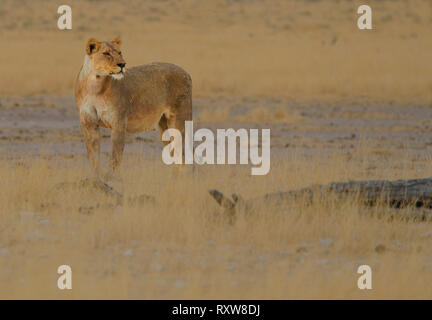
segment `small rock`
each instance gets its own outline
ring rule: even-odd
[[[174,283],[174,287],[179,288],[177,289],[181,289],[183,288],[185,284],[184,281],[180,280],[175,280]]]
[[[323,239],[320,239],[320,244],[324,246],[329,247],[333,245],[333,241],[332,238],[327,238]]]
[[[319,260],[318,263],[318,264],[323,265],[327,265],[329,263],[329,259],[324,258],[324,259]]]
[[[33,212],[27,211],[21,211],[19,214],[21,218],[32,218],[35,214]]]
[[[48,225],[50,222],[51,221],[47,218],[39,220],[37,224],[40,225]]]
[[[93,213],[94,208],[91,205],[90,207],[80,206],[78,210],[79,212],[80,213],[88,215]]]
[[[41,240],[45,239],[45,235],[41,232],[39,230],[35,230],[31,232],[27,235],[27,240]]]
[[[298,253],[305,253],[307,252],[307,248],[305,246],[301,246],[297,248],[296,251]]]
[[[164,269],[163,265],[157,263],[153,263],[151,266],[152,269],[159,272],[164,270]]]
[[[406,248],[406,246],[403,242],[399,241],[395,241],[394,243],[397,247],[402,248]]]
[[[264,264],[268,262],[268,259],[266,257],[262,256],[258,256],[257,259],[258,262],[264,263]]]
[[[375,252],[379,253],[380,254],[385,252],[386,250],[386,249],[385,245],[381,244],[377,245],[375,248]]]
[[[126,250],[125,250],[123,254],[126,256],[131,256],[133,253],[133,249],[128,249]]]
[[[429,231],[421,235],[422,238],[431,238],[432,236],[432,231]]]
[[[0,254],[4,256],[7,256],[9,253],[8,249],[4,248],[1,248],[0,250]]]
[[[291,254],[289,250],[285,249],[277,253],[277,255],[282,257],[287,256],[289,256]]]
[[[232,262],[228,263],[228,264],[226,268],[228,271],[231,271],[235,269],[236,267],[236,263]]]

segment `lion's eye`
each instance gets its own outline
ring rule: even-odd
[[[111,53],[107,52],[102,53],[107,56],[110,56],[110,54]]]
[[[120,50],[119,52],[120,56],[122,53]]]

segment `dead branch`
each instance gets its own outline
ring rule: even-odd
[[[282,192],[270,193],[260,197],[251,199],[245,201],[238,194],[233,194],[231,199],[230,199],[217,190],[210,190],[209,193],[226,211],[230,216],[234,215],[236,211],[242,210],[249,211],[260,204],[282,206],[288,206],[300,201],[309,204],[315,201],[320,201],[331,196],[335,196],[338,200],[346,199],[350,197],[358,200],[366,205],[372,206],[379,203],[394,208],[403,208],[409,206],[420,208],[432,209],[432,177],[428,178],[390,181],[384,180],[350,181],[346,182],[333,182],[326,185],[317,185],[301,189]]]

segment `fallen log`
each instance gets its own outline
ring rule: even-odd
[[[238,194],[233,194],[231,200],[218,190],[210,190],[209,193],[225,210],[228,215],[232,216],[238,211],[244,210],[248,212],[260,205],[265,205],[288,206],[300,201],[309,204],[315,201],[320,201],[331,196],[341,200],[346,199],[350,197],[358,200],[366,205],[372,206],[378,203],[389,207],[398,209],[410,206],[421,208],[432,209],[432,177],[428,178],[390,181],[386,180],[372,180],[340,182],[333,182],[326,185],[316,185],[296,190],[280,192],[270,193],[260,197],[247,200],[243,200]]]

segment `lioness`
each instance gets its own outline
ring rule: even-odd
[[[190,75],[180,67],[169,63],[155,62],[126,69],[126,63],[120,50],[121,40],[117,37],[113,41],[101,42],[93,38],[88,40],[85,48],[86,52],[83,65],[77,77],[75,85],[75,97],[79,111],[80,123],[92,169],[98,179],[100,175],[99,161],[100,145],[100,136],[99,127],[109,128],[111,132],[112,151],[111,158],[111,174],[119,166],[124,148],[125,133],[136,133],[144,131],[148,131],[157,126],[161,134],[168,128],[175,128],[182,132],[184,142],[184,130],[185,120],[192,120],[192,83]]]

